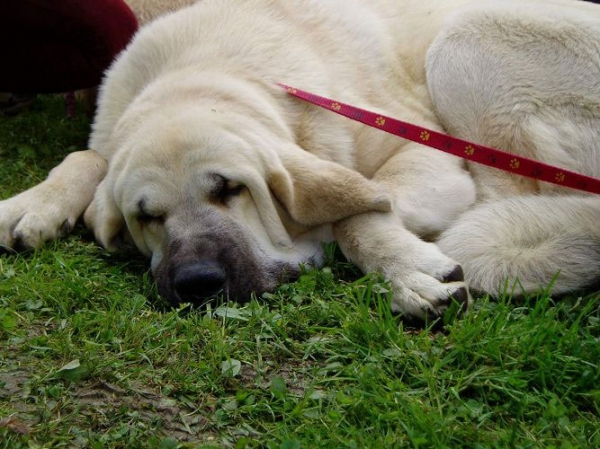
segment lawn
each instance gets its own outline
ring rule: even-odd
[[[547,293],[516,301],[509,295],[493,300],[481,295],[468,316],[417,328],[388,311],[388,286],[377,276],[362,276],[329,246],[330,259],[324,268],[306,270],[298,281],[244,305],[222,304],[201,312],[168,309],[158,297],[145,261],[134,252],[110,254],[97,246],[87,231],[79,226],[72,236],[23,255],[5,253],[0,256],[0,447],[89,447],[93,448],[258,447],[274,448],[345,447],[438,447],[600,447],[600,291],[554,300]],[[68,120],[61,97],[40,97],[32,110],[16,117],[0,119],[0,198],[6,198],[42,180],[49,169],[70,151],[84,148],[90,124],[84,113]]]

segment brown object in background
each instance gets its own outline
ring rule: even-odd
[[[2,63],[0,74],[0,91],[18,93],[43,93],[71,91],[96,86],[100,83],[104,72],[119,52],[126,46],[139,26],[134,14],[123,0],[3,0],[0,4],[0,56]]]

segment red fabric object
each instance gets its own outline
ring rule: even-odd
[[[0,0],[0,91],[20,93],[40,93],[63,92],[96,86],[115,57],[127,44],[139,26],[135,15],[122,0]]]
[[[508,172],[559,185],[593,193],[600,194],[600,179],[574,172],[493,148],[484,146],[410,123],[357,107],[290,86],[279,84],[288,94],[366,125],[412,141],[481,164]]]

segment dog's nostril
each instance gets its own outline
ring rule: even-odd
[[[184,266],[179,269],[175,275],[174,280],[174,287],[177,294],[182,302],[187,302],[194,303],[220,293],[224,288],[227,280],[225,271],[218,264],[214,263],[203,262]]]

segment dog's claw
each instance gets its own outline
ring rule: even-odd
[[[447,283],[450,282],[460,282],[464,281],[464,273],[463,269],[461,265],[456,265],[454,269],[448,274],[443,278],[443,282]]]

